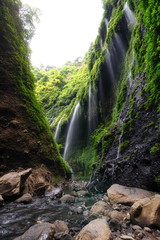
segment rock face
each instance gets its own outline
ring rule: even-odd
[[[138,224],[143,227],[146,226],[151,226],[160,227],[160,195],[156,194],[154,197],[150,198],[145,198],[140,200],[136,202],[132,205],[130,213],[131,219],[134,223]]]
[[[80,232],[76,238],[76,240],[110,240],[112,235],[108,225],[105,219],[97,219],[92,221],[83,228]]]
[[[118,203],[129,204],[131,205],[137,201],[141,199],[155,195],[155,193],[138,188],[136,188],[128,187],[117,184],[113,184],[107,191],[108,196],[109,200],[112,204],[114,203]]]
[[[24,39],[23,25],[19,18],[19,6],[17,2],[8,0],[4,2],[0,2],[0,16],[1,20],[0,31],[0,47],[1,51],[0,62],[0,139],[0,176],[12,169],[15,169],[19,167],[28,168],[41,164],[45,164],[57,175],[64,177],[71,177],[71,172],[67,164],[63,164],[63,159],[61,158],[53,138],[53,136],[34,94],[34,80],[30,68],[28,53],[28,48]]]
[[[0,178],[0,194],[4,197],[10,197],[16,195],[18,195],[20,192],[22,187],[23,187],[26,180],[31,173],[32,169],[31,168],[20,172],[11,172],[7,174]]]
[[[21,236],[14,239],[15,240],[38,240],[42,239],[47,240],[52,240],[55,233],[55,226],[52,224],[45,222],[47,223],[36,224],[31,227]]]

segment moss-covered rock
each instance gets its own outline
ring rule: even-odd
[[[0,74],[0,143],[0,167],[2,172],[12,168],[23,167],[32,167],[43,163],[53,172],[55,176],[66,178],[70,177],[71,172],[67,163],[61,158],[49,126],[37,101],[34,94],[34,79],[32,73],[31,75],[29,60],[29,50],[27,44],[24,40],[24,31],[22,23],[19,17],[19,9],[21,5],[20,1],[16,0],[7,0],[4,2],[0,1]]]

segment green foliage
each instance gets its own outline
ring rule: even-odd
[[[154,154],[160,152],[160,143],[156,143],[155,145],[151,147],[150,152],[152,154]]]
[[[58,174],[63,177],[68,177],[71,172],[69,167],[67,163],[61,158],[59,153],[57,149],[48,123],[45,118],[41,108],[39,104],[36,99],[34,92],[34,79],[33,75],[30,70],[29,57],[29,50],[25,40],[25,30],[22,22],[19,16],[20,12],[21,2],[17,0],[7,0],[0,3],[0,64],[1,79],[3,87],[6,91],[10,91],[12,95],[18,98],[22,104],[20,106],[23,110],[22,118],[26,124],[26,128],[29,129],[27,137],[32,140],[32,137],[37,138],[37,142],[40,141],[41,143],[41,156],[38,156],[38,152],[30,161],[31,166],[35,165],[41,162],[45,164],[56,174]],[[33,129],[33,133],[30,129]]]
[[[129,146],[129,141],[128,140],[124,140],[124,141],[120,143],[119,148],[119,149],[121,153],[125,151],[124,150]]]

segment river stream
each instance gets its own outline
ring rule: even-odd
[[[18,236],[22,235],[29,227],[39,222],[48,222],[52,223],[56,220],[63,220],[67,224],[69,228],[82,228],[83,225],[85,225],[85,221],[87,210],[98,200],[102,198],[101,194],[88,197],[76,197],[75,203],[60,203],[59,199],[52,200],[46,197],[34,197],[32,203],[28,204],[9,203],[5,203],[0,209],[0,240],[12,240]],[[78,214],[75,209],[83,205],[84,211],[82,214]]]

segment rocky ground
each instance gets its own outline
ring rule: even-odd
[[[0,178],[0,203],[3,208],[4,201],[14,201],[18,204],[31,204],[32,198],[35,194],[44,195],[51,200],[57,199],[63,204],[71,205],[72,211],[74,215],[83,215],[84,219],[80,228],[68,227],[67,222],[59,220],[52,222],[46,222],[40,221],[31,227],[22,235],[19,237],[13,239],[15,240],[63,240],[106,240],[110,239],[121,240],[145,240],[149,239],[156,240],[160,240],[160,195],[156,193],[137,188],[131,188],[115,184],[110,187],[103,196],[101,195],[96,203],[95,203],[89,208],[83,205],[77,207],[73,207],[72,203],[91,194],[85,188],[87,182],[74,182],[64,183],[58,186],[52,185],[51,184],[50,174],[47,169],[42,167],[39,169],[32,169],[13,171],[5,175]],[[69,193],[65,194],[64,190],[68,189]]]

